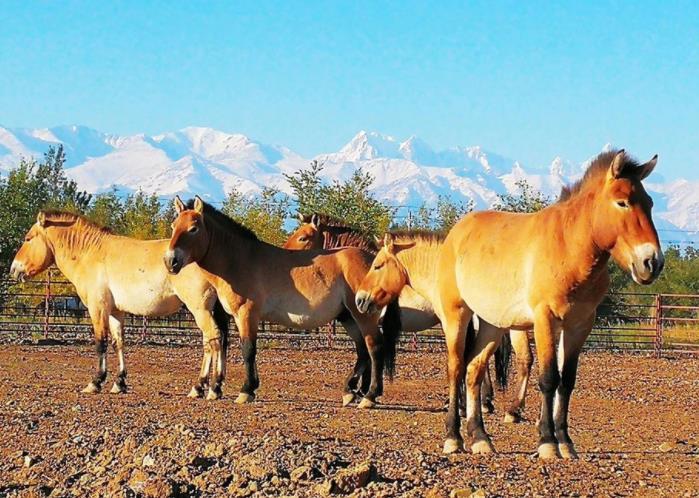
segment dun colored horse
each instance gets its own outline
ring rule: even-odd
[[[372,268],[364,278],[356,295],[357,305],[361,312],[403,293],[405,288],[411,288],[431,303],[439,303],[438,289],[434,285],[437,278],[437,265],[438,257],[446,235],[434,232],[418,230],[387,233],[384,237],[383,244],[372,264]],[[517,356],[518,389],[503,419],[508,423],[519,422],[525,404],[526,390],[533,360],[526,330],[513,330],[510,333],[512,344]],[[496,357],[496,371],[501,385],[505,384],[509,361]],[[492,387],[489,388],[487,369],[483,384],[485,390],[489,390],[492,397]],[[483,407],[490,412],[492,401],[483,402]],[[462,405],[465,400],[461,399]]]
[[[467,430],[473,453],[488,453],[495,451],[484,427],[480,406],[480,385],[487,361],[507,328],[527,329],[533,327],[539,366],[539,383],[542,399],[538,428],[540,433],[538,451],[540,458],[577,457],[568,429],[569,400],[574,387],[580,351],[592,328],[597,308],[607,291],[609,283],[607,264],[611,255],[640,284],[651,284],[663,269],[663,256],[651,215],[652,202],[641,183],[655,168],[657,156],[642,165],[634,161],[622,150],[603,153],[594,160],[578,183],[563,191],[558,202],[536,213],[522,214],[487,211],[467,214],[448,234],[438,254],[436,290],[438,314],[443,324],[447,341],[450,402],[447,417],[447,437],[444,447],[445,452],[457,451],[463,448],[458,410],[459,384],[467,371]],[[477,338],[467,341],[473,313],[479,316],[480,328]]]
[[[172,314],[178,311],[184,303],[192,313],[203,334],[204,354],[198,382],[191,390],[189,397],[202,397],[206,389],[212,364],[214,365],[213,381],[207,396],[208,400],[221,397],[221,387],[224,380],[228,327],[228,317],[219,303],[214,289],[207,281],[199,268],[194,264],[177,276],[169,275],[162,264],[162,254],[167,248],[168,240],[143,241],[116,235],[78,215],[59,211],[40,211],[37,217],[37,221],[30,229],[11,266],[11,274],[18,279],[30,278],[43,271],[54,263],[75,287],[80,298],[87,307],[94,329],[98,366],[96,375],[82,392],[87,393],[99,392],[107,374],[106,352],[109,333],[119,362],[119,369],[111,393],[122,393],[126,391],[126,371],[123,342],[123,321],[125,313],[148,316],[159,316]]]
[[[300,225],[290,236],[284,245],[285,248],[297,250],[328,249],[350,246],[359,247],[375,255],[380,251],[378,242],[356,229],[337,219],[322,213],[299,215]],[[513,331],[511,343],[501,345],[496,354],[496,370],[498,381],[503,388],[506,384],[510,350],[513,345],[517,358],[519,386],[517,390],[517,396],[505,415],[505,421],[515,423],[520,421],[524,405],[527,385],[533,359],[525,331]],[[410,285],[397,289],[393,289],[392,296],[399,296],[399,304],[401,308],[401,323],[404,331],[417,332],[431,328],[439,322],[431,302],[431,289],[418,289]],[[494,412],[493,398],[495,396],[488,368],[483,383],[483,408],[490,413]],[[444,236],[434,232],[415,231],[418,240],[443,240]],[[429,264],[433,261],[428,258],[419,258],[417,262]],[[378,272],[370,272],[367,277],[374,275]],[[429,273],[432,269],[423,269]]]
[[[393,370],[396,344],[400,327],[399,311],[396,304],[388,304],[382,334],[379,330],[379,310],[365,315],[356,309],[354,295],[371,262],[372,256],[356,248],[348,248],[336,251],[289,251],[258,240],[254,233],[196,197],[187,207],[178,199],[174,202],[177,214],[168,250],[163,255],[168,270],[176,274],[195,262],[203,269],[209,282],[215,289],[226,311],[234,317],[239,330],[246,378],[237,401],[242,402],[252,401],[259,384],[256,362],[256,339],[260,320],[267,320],[290,327],[302,329],[315,328],[337,318],[353,337],[362,335],[371,359],[371,383],[358,407],[371,408],[382,391],[384,363],[390,376]],[[359,361],[345,384],[345,397],[353,396],[351,386],[363,372]]]

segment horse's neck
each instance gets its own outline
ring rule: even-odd
[[[203,258],[197,264],[211,274],[226,277],[238,274],[242,270],[253,273],[258,266],[257,259],[260,255],[265,254],[268,247],[275,247],[262,241],[252,239],[218,227],[210,231],[209,245]],[[230,279],[225,277],[226,281],[230,284]]]
[[[576,289],[584,288],[590,285],[597,286],[607,279],[608,271],[607,265],[610,255],[606,249],[600,247],[596,244],[590,208],[590,200],[581,197],[558,207],[560,219],[556,221],[554,230],[558,231],[549,235],[561,241],[564,247],[560,256],[568,265],[567,271],[571,280],[570,285]],[[604,292],[608,290],[599,288]]]
[[[434,303],[436,288],[434,284],[437,273],[437,264],[439,251],[443,243],[435,241],[433,242],[418,242],[414,247],[400,251],[398,254],[398,260],[402,263],[408,274],[409,284],[415,291],[427,300]]]
[[[107,234],[101,234],[82,233],[73,226],[68,227],[54,227],[52,231],[47,231],[47,235],[52,247],[56,266],[69,280],[73,281],[81,266],[94,263],[88,263],[88,254],[93,248],[102,243],[104,238],[111,236]]]
[[[373,243],[369,241],[361,234],[353,230],[349,230],[345,228],[335,227],[330,226],[325,228],[323,231],[324,243],[324,249],[332,249],[351,246],[370,251],[376,252],[376,248]]]

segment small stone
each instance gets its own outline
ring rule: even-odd
[[[472,493],[471,493],[469,498],[486,498],[487,495],[485,491],[484,490],[479,488]]]
[[[662,452],[666,453],[672,451],[677,446],[674,444],[669,442],[665,442],[660,445],[658,449]]]
[[[313,479],[315,473],[313,468],[309,466],[302,466],[293,470],[290,475],[291,482],[307,481]]]
[[[25,468],[29,468],[30,467],[36,463],[36,459],[35,459],[29,455],[26,455],[24,458],[24,466]]]
[[[370,481],[376,477],[376,467],[371,463],[367,462],[362,464],[347,468],[340,471],[331,479],[325,482],[329,487],[329,493],[335,493],[348,494],[357,489],[365,487]]]
[[[459,489],[454,489],[450,492],[449,497],[450,498],[470,498],[472,495],[473,491],[469,488],[457,488]]]
[[[173,482],[168,479],[160,477],[153,477],[155,478],[148,479],[143,486],[142,491],[143,495],[148,498],[170,498],[176,496],[176,490]]]
[[[147,467],[155,465],[155,461],[153,457],[149,455],[145,455],[142,460],[142,466]]]

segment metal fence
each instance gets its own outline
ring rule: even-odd
[[[586,349],[595,349],[651,352],[657,356],[668,352],[699,354],[699,295],[622,293],[609,295],[598,309],[598,317],[591,335],[586,342]],[[0,342],[86,341],[92,339],[92,328],[87,310],[76,295],[74,287],[57,272],[47,272],[45,279],[19,284],[6,280],[0,280]],[[187,344],[201,342],[201,334],[191,314],[183,307],[178,313],[165,317],[146,317],[127,315],[124,332],[129,342],[142,342],[168,344]],[[264,322],[259,337],[272,347],[277,344],[300,346],[307,344],[330,347],[348,347],[349,341],[342,328],[334,322],[318,330],[298,332]],[[402,348],[443,348],[442,331],[436,328],[417,333],[403,334]]]

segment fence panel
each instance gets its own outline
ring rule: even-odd
[[[641,351],[653,353],[658,356],[667,352],[699,354],[699,295],[689,295],[633,293],[616,293],[608,296],[598,309],[597,321],[586,343],[586,349],[624,351]],[[51,271],[42,279],[19,284],[0,279],[0,342],[34,342],[42,340],[87,341],[92,339],[92,328],[87,310],[76,295],[74,287],[57,272]],[[129,342],[146,342],[168,344],[200,344],[201,334],[187,308],[182,308],[178,313],[165,317],[145,317],[126,315],[124,331]],[[349,338],[336,330],[338,324],[334,323],[313,331],[293,331],[274,324],[263,323],[260,336],[269,345],[288,343],[296,345],[310,344],[319,347],[349,347]],[[442,331],[438,328],[402,336],[403,348],[443,348]],[[231,325],[234,334],[235,326],[232,320]]]

